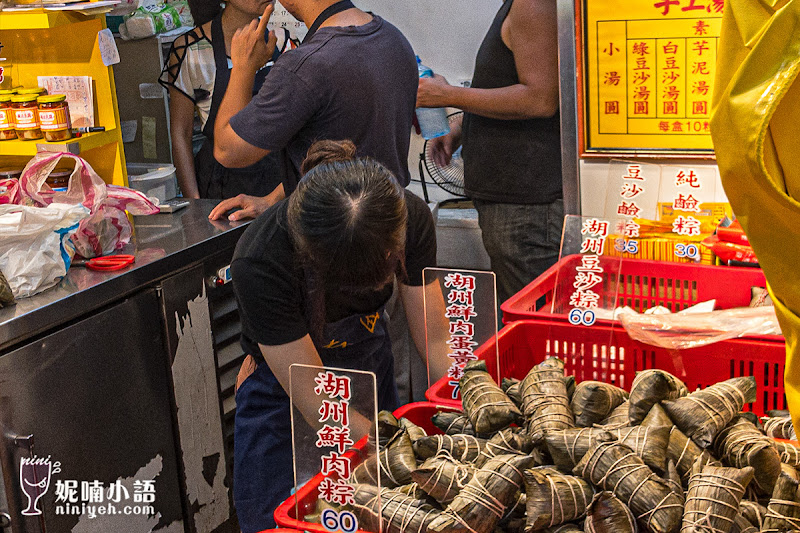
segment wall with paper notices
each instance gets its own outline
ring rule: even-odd
[[[171,153],[168,129],[167,111],[162,87],[156,83],[161,70],[160,44],[157,38],[129,40],[116,39],[122,62],[113,69],[118,97],[120,118],[127,163],[171,163]]]

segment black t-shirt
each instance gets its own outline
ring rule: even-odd
[[[260,355],[258,344],[279,345],[298,340],[311,331],[306,315],[302,274],[287,227],[288,198],[272,207],[250,224],[238,243],[231,266],[234,291],[238,300],[242,326],[242,345],[247,353]],[[408,213],[405,258],[405,265],[408,278],[403,284],[420,287],[423,283],[422,270],[435,265],[436,255],[435,227],[429,207],[418,197],[406,190],[405,194]],[[391,284],[383,289],[357,295],[326,295],[326,322],[331,323],[355,314],[368,314],[380,308],[391,296],[392,288]]]
[[[387,167],[404,187],[408,185],[410,178],[407,162],[418,81],[415,57],[411,46],[399,30],[374,14],[373,20],[361,26],[322,27],[306,42],[296,49],[282,54],[276,61],[260,90],[246,108],[232,118],[230,123],[236,134],[252,145],[271,151],[287,148],[293,175],[283,182],[287,196],[293,191],[299,178],[298,170],[311,144],[318,140],[351,139],[358,148],[358,157],[371,157]]]

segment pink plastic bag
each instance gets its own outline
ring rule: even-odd
[[[75,205],[80,204],[89,209],[91,215],[81,222],[78,230],[72,237],[77,253],[86,258],[105,255],[122,248],[130,241],[132,229],[125,211],[133,215],[143,215],[159,213],[159,208],[140,192],[127,188],[106,184],[84,159],[68,153],[58,153],[40,152],[26,166],[20,178],[21,203],[27,200],[37,206],[44,206],[54,203]],[[74,163],[74,168],[66,191],[55,191],[45,183],[48,176],[62,159],[71,159]]]
[[[20,204],[20,191],[18,179],[2,179],[0,182],[0,205],[5,204]]]

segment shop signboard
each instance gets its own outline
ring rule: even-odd
[[[477,360],[476,349],[492,338],[496,339],[498,322],[496,300],[496,278],[493,272],[445,269],[439,268],[426,268],[423,273],[424,285],[424,309],[429,387],[447,375],[448,387],[452,399],[459,399],[458,384],[467,363],[472,360]],[[486,365],[493,365],[488,370],[499,376],[499,359],[496,355],[497,345],[496,341],[494,364],[489,360]]]
[[[713,151],[709,124],[718,44],[724,0],[582,0],[575,8],[582,30],[577,52],[584,87],[581,94],[582,146],[584,155],[594,153],[624,153],[647,152],[665,154],[697,153],[710,155]]]
[[[377,505],[380,509],[381,468],[375,468],[375,448],[373,444],[378,442],[377,423],[377,393],[375,373],[356,370],[292,364],[290,368],[290,389],[293,463],[294,469],[295,495],[313,477],[318,476],[318,498],[328,503],[320,517],[323,527],[332,532],[352,533],[359,529],[357,518],[350,510],[355,502],[351,475],[362,462],[372,462],[372,474],[377,481]],[[306,512],[301,507],[300,497],[295,497],[296,516],[303,516]]]

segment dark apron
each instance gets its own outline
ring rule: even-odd
[[[230,79],[230,74],[220,14],[212,22],[211,27],[212,45],[215,62],[215,80],[209,116],[203,129],[206,140],[195,158],[195,170],[200,198],[224,199],[233,197],[239,194],[245,194],[255,196],[266,196],[280,183],[281,172],[280,153],[271,153],[253,165],[242,168],[227,168],[217,162],[213,155],[213,132],[218,111]],[[263,68],[256,73],[253,88],[253,95],[257,94],[270,68]],[[276,50],[273,60],[277,59],[280,52]]]
[[[234,473],[234,502],[242,533],[254,533],[275,527],[273,514],[278,505],[289,497],[294,484],[293,475],[290,399],[262,357],[257,359],[258,367],[242,384],[236,394]],[[399,400],[394,375],[394,360],[382,308],[373,315],[355,315],[325,326],[324,337],[327,347],[317,347],[324,366],[375,372],[376,377],[378,409],[392,411],[398,407]]]

